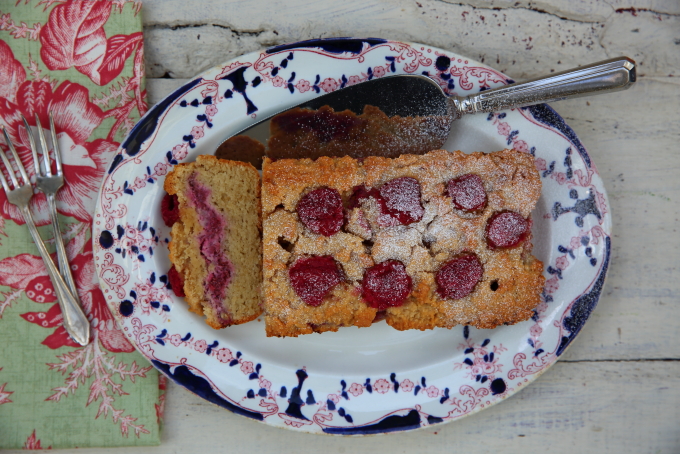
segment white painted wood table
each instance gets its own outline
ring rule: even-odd
[[[560,361],[528,388],[500,404],[462,420],[414,432],[362,438],[342,438],[307,435],[268,427],[221,409],[170,383],[162,445],[158,448],[81,450],[77,453],[164,453],[217,452],[258,453],[291,452],[297,453],[540,452],[680,453],[680,176],[680,0],[470,0],[464,4],[455,0],[145,0],[143,6],[149,97],[152,104],[202,70],[239,55],[268,46],[312,38],[342,36],[379,37],[419,42],[447,49],[489,64],[518,81],[618,55],[626,55],[638,61],[638,82],[629,92],[552,104],[584,142],[597,166],[608,190],[614,223],[612,264],[602,298],[582,332]]]

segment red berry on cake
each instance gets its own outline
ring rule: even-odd
[[[407,177],[401,177],[389,181],[380,187],[379,191],[381,196],[384,200],[388,214],[397,219],[404,225],[408,225],[421,220],[424,213],[424,209],[421,204],[421,187],[419,182],[415,178]]]
[[[509,248],[517,246],[525,239],[529,229],[529,221],[527,220],[518,213],[509,211],[496,213],[489,218],[486,228],[486,232],[487,242],[490,248]]]
[[[315,256],[298,260],[289,268],[289,276],[291,285],[296,294],[307,304],[311,306],[319,306],[333,287],[343,281],[343,276],[332,256]]]
[[[181,274],[177,270],[173,264],[169,270],[167,274],[168,281],[171,288],[177,297],[185,297],[184,288],[184,280]]]
[[[297,205],[296,210],[301,221],[308,229],[314,233],[326,236],[331,236],[339,231],[343,224],[344,218],[342,200],[338,190],[326,187],[322,187],[311,191],[301,198]]]
[[[376,199],[381,199],[380,193],[377,189],[373,188],[369,190],[364,184],[356,186],[352,189],[352,193],[349,198],[348,209],[351,210],[355,208],[360,207],[361,200],[366,199],[372,198]]]
[[[436,274],[437,292],[442,298],[449,299],[458,299],[463,298],[471,294],[482,277],[484,270],[477,256],[473,254],[465,254],[445,263]]]
[[[412,279],[407,273],[404,264],[396,260],[388,260],[366,270],[365,276],[362,282],[362,296],[369,306],[383,311],[389,307],[397,307],[402,305],[410,293],[412,288]]]
[[[470,212],[479,211],[485,207],[487,200],[486,193],[483,182],[480,176],[476,174],[465,174],[449,181],[447,187],[448,194],[451,198],[454,205],[457,209]]]
[[[179,203],[177,195],[171,195],[166,193],[163,198],[161,202],[161,214],[165,224],[169,227],[172,227],[173,224],[178,221],[180,216],[179,211]]]

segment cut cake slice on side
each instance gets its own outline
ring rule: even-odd
[[[199,156],[195,162],[177,165],[167,176],[163,187],[169,194],[177,196],[179,204],[179,219],[172,227],[172,239],[169,246],[171,262],[184,281],[184,291],[190,310],[198,315],[205,315],[207,324],[216,329],[247,322],[256,318],[262,311],[260,301],[260,287],[262,279],[261,256],[260,179],[257,170],[249,163],[221,160],[213,156]]]

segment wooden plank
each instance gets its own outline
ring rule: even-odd
[[[294,453],[298,454],[339,453],[373,454],[382,452],[405,453],[473,452],[478,453],[517,452],[546,452],[565,453],[582,452],[643,453],[677,453],[680,446],[680,432],[677,425],[680,420],[680,362],[644,361],[640,362],[559,362],[534,383],[506,401],[467,418],[413,432],[374,437],[348,438],[302,434],[265,426],[217,407],[174,385],[169,386],[162,446],[156,448],[96,449],[63,450],[59,452],[84,454],[201,453]]]
[[[204,0],[199,8],[184,8],[184,0],[147,0],[144,11],[146,58],[150,77],[161,77],[166,74],[176,78],[186,78],[238,55],[272,45],[322,37],[347,36],[377,36],[400,40],[419,42],[447,49],[494,66],[514,78],[524,79],[623,54],[636,58],[648,76],[679,75],[680,55],[675,44],[680,16],[676,0],[647,2],[648,8],[630,9],[629,1],[615,1],[611,7],[607,2],[582,0],[571,2],[554,0],[539,2],[521,2],[478,0],[466,2],[431,0],[383,0],[371,2],[352,0],[337,2],[266,0],[251,0],[247,8],[238,0]]]
[[[161,101],[162,99],[173,91],[189,81],[188,79],[158,78],[148,78],[146,82],[147,98],[150,107]]]
[[[567,359],[610,359],[680,358],[680,325],[676,324],[680,294],[679,272],[680,240],[677,223],[680,216],[680,156],[677,152],[677,144],[680,137],[680,85],[675,78],[642,78],[627,92],[583,100],[576,100],[553,104],[556,109],[576,131],[597,165],[608,191],[613,219],[613,258],[603,297],[592,317],[567,355]]]
[[[297,16],[297,21],[302,22],[307,18],[318,16],[319,12],[332,12],[349,14],[360,7],[362,1],[348,0],[342,3],[319,1],[250,0],[245,8],[236,0],[201,0],[201,8],[185,9],[181,0],[144,0],[144,27],[168,23],[178,24],[193,21],[225,21],[233,23],[245,23],[253,30],[257,29],[256,24],[272,17],[278,18],[274,23],[287,21],[286,16]],[[465,2],[454,0],[443,0],[447,3],[461,5],[471,8],[504,10],[511,9],[534,11],[566,20],[597,22],[605,20],[618,10],[629,10],[634,7],[637,12],[651,12],[659,14],[672,15],[680,15],[680,4],[675,0],[488,0],[469,0]],[[388,11],[380,14],[385,16],[400,8],[385,7],[386,1],[375,1],[370,7],[373,12]],[[399,0],[396,4],[402,7],[410,2]]]

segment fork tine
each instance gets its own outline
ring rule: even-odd
[[[38,129],[38,133],[42,149],[43,155],[43,160],[45,168],[45,176],[52,176],[50,159],[49,155],[49,151],[44,133],[38,114],[36,112],[35,117],[36,121],[36,125]]]
[[[59,146],[52,112],[50,110],[49,114],[49,118],[51,134],[52,138],[53,148],[54,157],[56,165],[56,175],[62,175],[62,171],[61,154]]]
[[[14,172],[14,169],[11,164],[9,160],[3,151],[0,155],[7,169],[7,171],[12,181],[14,188],[18,188],[19,184]],[[6,130],[3,126],[0,126],[2,130],[5,140],[11,152],[13,152],[13,156],[18,157],[15,150],[13,145]],[[19,165],[20,171],[24,169],[19,160]],[[28,181],[28,179],[25,180]]]
[[[3,150],[0,148],[0,156],[5,165],[7,169],[8,174],[13,178],[14,178],[13,170],[9,167],[9,162]],[[6,193],[6,194],[10,192],[10,189],[8,183],[3,174],[2,170],[0,168],[0,182]],[[16,182],[15,185],[16,188]]]
[[[29,124],[22,113],[21,117],[25,127],[29,140],[32,153],[33,161],[37,178],[40,174],[41,176],[40,169],[40,163],[37,152],[37,148],[32,131]]]
[[[9,141],[9,137],[6,136],[11,153],[17,167],[22,177],[25,184],[30,185],[31,183],[29,177],[21,160],[13,144]],[[7,134],[6,132],[5,130],[5,134]]]

